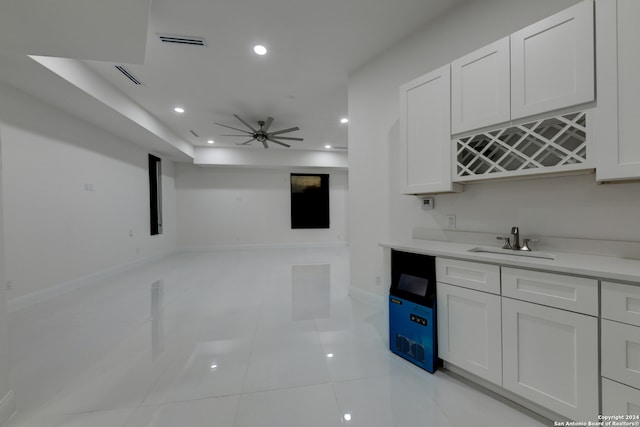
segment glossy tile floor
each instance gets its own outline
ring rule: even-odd
[[[204,426],[227,427],[325,427],[345,425],[373,427],[438,426],[536,426],[545,425],[441,371],[433,376],[391,354],[387,349],[385,308],[348,297],[348,249],[332,249],[264,250],[179,254],[10,314],[11,378],[19,410],[9,427],[197,427]]]

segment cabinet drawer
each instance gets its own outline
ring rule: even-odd
[[[618,381],[636,388],[640,388],[640,327],[625,324],[603,319],[601,326],[602,364],[602,376]]]
[[[502,267],[502,281],[503,295],[513,298],[591,315],[598,316],[598,283],[596,279],[592,279],[541,272]]]
[[[640,390],[612,381],[606,378],[602,378],[602,404],[603,408],[602,415],[640,415]]]
[[[500,267],[496,265],[492,265],[480,263],[441,258],[436,258],[436,267],[437,281],[468,288],[496,294],[500,295]]]
[[[613,320],[640,326],[640,286],[628,285],[610,282],[602,282],[602,318]]]

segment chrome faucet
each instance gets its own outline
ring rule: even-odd
[[[529,246],[529,242],[538,242],[538,239],[523,239],[522,245],[520,242],[520,237],[519,228],[515,225],[511,230],[511,237],[497,237],[497,239],[505,241],[502,249],[508,249],[522,251],[531,251]]]
[[[522,246],[520,244],[520,238],[519,229],[517,226],[513,226],[511,230],[511,235],[513,238],[513,242],[511,243],[512,249],[516,250],[520,250]]]

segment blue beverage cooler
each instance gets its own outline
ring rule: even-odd
[[[432,373],[437,369],[436,305],[436,297],[435,257],[392,250],[391,255],[391,273],[392,279],[389,298],[389,334],[390,350],[395,354]]]

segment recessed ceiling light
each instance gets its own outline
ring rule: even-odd
[[[325,356],[328,358],[333,358],[334,356],[334,354],[333,353],[329,353]]]
[[[206,142],[209,144],[214,144],[215,142],[215,141],[211,139]]]
[[[253,49],[256,54],[261,56],[266,54],[267,52],[267,50],[265,46],[261,45],[255,45]]]
[[[175,107],[174,110],[176,113],[183,113],[185,112],[184,108],[180,107]]]
[[[340,119],[340,123],[345,124],[349,122],[349,119],[345,117],[344,117]]]
[[[346,421],[350,421],[352,418],[351,414],[347,413],[345,414],[344,415],[344,420]]]
[[[329,144],[326,144],[325,147],[326,149],[330,149],[333,147]]]
[[[212,364],[211,366],[210,364],[210,369],[213,370],[215,370],[217,368],[217,364]]]

